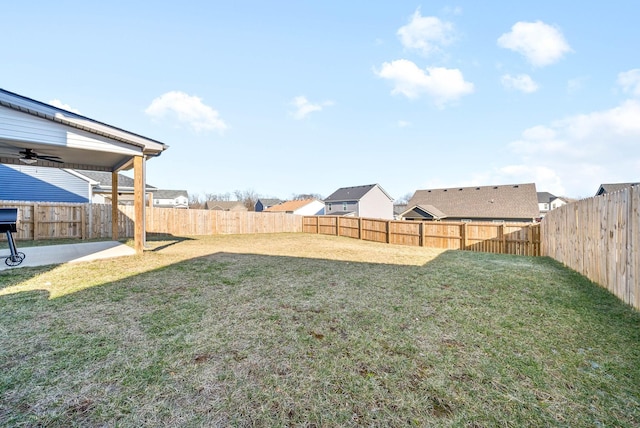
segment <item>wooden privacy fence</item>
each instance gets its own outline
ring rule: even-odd
[[[302,232],[302,217],[297,215],[282,213],[231,212],[212,210],[193,210],[145,207],[146,232],[178,235],[176,236],[195,235],[272,233],[287,232]],[[67,238],[86,239],[111,237],[112,212],[110,204],[39,203],[14,201],[0,201],[0,207],[18,207],[17,233],[13,236],[18,240],[59,239]],[[134,206],[119,206],[118,224],[119,238],[132,237],[134,233]],[[5,239],[3,234],[0,239]]]
[[[112,217],[110,204],[85,204],[10,201],[0,201],[0,207],[18,207],[17,231],[14,235],[14,239],[21,240],[56,239],[73,238],[79,239],[108,238],[112,235],[111,227]],[[118,217],[119,235],[123,237],[133,236],[134,222],[121,211]]]
[[[583,200],[554,209],[547,214],[542,222],[543,243],[542,254],[553,258],[578,272],[607,289],[628,304],[640,310],[640,186],[634,186],[623,190]]]
[[[164,233],[178,236],[230,234],[249,234],[295,232],[302,232],[302,217],[297,215],[282,213],[242,212],[211,210],[180,209],[166,208],[152,208],[146,207],[146,229],[148,233]],[[121,211],[131,218],[133,218],[134,211],[132,206],[119,207]]]
[[[540,224],[522,223],[429,222],[385,220],[351,217],[326,216],[305,216],[303,220],[303,232],[315,233],[348,237],[377,242],[448,249],[456,249],[483,252],[535,256],[540,256]]]

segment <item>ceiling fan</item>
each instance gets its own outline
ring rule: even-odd
[[[34,149],[25,148],[25,149],[18,152],[18,156],[16,156],[14,152],[12,157],[17,157],[22,162],[26,164],[34,164],[39,160],[57,163],[63,163],[60,157],[51,155],[39,154],[32,150]]]

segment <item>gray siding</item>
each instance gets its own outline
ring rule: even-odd
[[[326,202],[325,205],[324,215],[333,215],[334,213],[355,212],[356,217],[358,214],[358,201],[345,201],[341,202]]]

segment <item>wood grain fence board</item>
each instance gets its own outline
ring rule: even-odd
[[[540,234],[540,225],[527,223],[513,224],[403,221],[329,216],[306,216],[303,220],[303,231],[307,233],[316,233],[357,238],[369,241],[392,244],[475,251],[539,256],[541,251]]]
[[[634,308],[640,309],[640,220],[640,186],[634,186],[616,192],[578,201],[553,210],[546,215],[542,223],[542,244],[543,254],[553,258],[597,283]]]

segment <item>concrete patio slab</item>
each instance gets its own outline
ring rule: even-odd
[[[21,248],[18,244],[18,251],[24,253],[26,257],[20,265],[13,267],[6,266],[5,260],[10,254],[8,249],[0,250],[0,270],[20,268],[21,267],[82,262],[117,257],[135,255],[136,253],[134,249],[126,245],[116,241],[103,241],[97,242],[31,247],[27,247]]]

